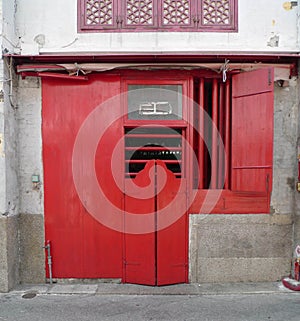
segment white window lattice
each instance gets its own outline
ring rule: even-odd
[[[85,11],[86,17],[86,24],[89,25],[112,25],[113,23],[113,0],[86,0],[85,8],[86,12]]]
[[[191,5],[190,0],[164,0],[163,3],[163,24],[166,25],[189,25],[191,21]]]
[[[205,25],[228,25],[230,22],[230,1],[228,0],[203,0],[202,5],[202,23]]]
[[[153,17],[153,0],[126,0],[126,24],[131,25],[153,25],[154,20]]]

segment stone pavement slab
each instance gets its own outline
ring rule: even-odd
[[[97,284],[56,284],[48,288],[47,294],[95,294],[97,290],[98,286]]]

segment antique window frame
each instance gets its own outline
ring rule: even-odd
[[[187,12],[184,6],[189,9],[182,21],[184,23],[176,23],[178,16],[169,15],[169,21],[174,22],[169,24],[164,24],[164,5],[168,5],[169,0],[145,0],[153,3],[153,13],[150,19],[153,22],[148,25],[128,23],[127,16],[125,1],[129,1],[138,3],[140,0],[103,0],[107,2],[110,7],[108,13],[111,17],[107,16],[107,11],[102,11],[102,16],[99,18],[99,12],[97,13],[96,22],[99,22],[100,18],[109,20],[108,24],[93,23],[87,24],[87,13],[86,6],[87,2],[95,4],[94,11],[97,12],[98,5],[101,0],[78,0],[78,32],[134,32],[138,31],[145,32],[181,31],[198,32],[238,32],[238,0],[182,0],[183,6],[176,6],[176,10],[183,12]],[[228,5],[229,13],[222,17],[222,11],[216,16],[218,5],[223,6],[223,2]],[[144,23],[147,19],[145,17],[146,11],[142,12],[142,18],[139,9],[136,7],[137,18],[142,19]],[[211,1],[211,8],[208,7]],[[225,19],[229,23],[224,23]],[[218,19],[220,23],[216,21]]]

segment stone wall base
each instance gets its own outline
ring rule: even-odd
[[[200,215],[196,214],[190,216],[190,282],[195,283],[216,282],[214,283],[239,282],[249,282],[278,281],[284,276],[289,275],[291,268],[292,246],[292,220],[291,215],[268,215],[264,214],[234,215]]]
[[[7,292],[16,286],[19,282],[19,251],[18,228],[18,215],[14,215],[12,216],[0,216],[0,292]]]

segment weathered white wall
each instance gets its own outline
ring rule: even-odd
[[[273,188],[271,202],[271,212],[278,214],[289,214],[294,213],[297,171],[297,140],[298,134],[299,92],[299,80],[294,76],[289,82],[289,87],[279,87],[275,81],[274,87],[274,135],[273,170]]]
[[[19,144],[19,176],[20,198],[20,213],[27,214],[43,214],[43,175],[42,154],[41,117],[41,84],[39,78],[27,78],[24,80],[19,80],[18,97],[19,106],[17,115],[19,126],[19,134],[18,138]],[[36,184],[32,184],[32,175],[38,175],[40,178],[40,183]]]
[[[18,165],[17,152],[17,139],[18,127],[16,119],[16,110],[11,106],[16,96],[16,85],[15,80],[16,78],[13,69],[9,68],[10,61],[2,59],[0,61],[0,168],[1,172],[0,183],[0,213],[7,215],[10,215],[18,213],[18,178],[17,169]],[[1,32],[1,44],[2,50],[6,49],[11,51],[15,37],[14,28],[14,1],[3,0],[5,1],[0,1],[0,11],[2,24],[0,24]]]
[[[14,40],[14,1],[4,0],[0,2],[0,41],[1,45],[0,74],[0,240],[0,291],[7,291],[16,285],[19,279],[19,248],[18,223],[19,203],[18,176],[18,146],[17,142],[18,130],[18,126],[16,118],[16,111],[9,100],[13,101],[16,96],[15,77],[13,70],[8,67],[10,61],[2,59],[2,51],[6,48],[9,52],[15,47]]]
[[[10,61],[8,60],[1,59],[0,64],[0,150],[0,166],[2,174],[0,180],[0,213],[4,213],[6,215],[10,215],[18,213],[18,178],[17,169],[18,165],[17,152],[17,137],[18,127],[16,119],[16,110],[11,106],[16,94],[16,85],[15,80],[16,78],[13,69],[9,68]],[[14,1],[3,0],[0,3],[2,21],[1,28],[1,43],[2,49],[12,50],[15,37],[14,28]]]
[[[4,100],[0,101],[0,174],[1,172],[0,179],[0,213],[2,214],[6,212],[6,180],[5,165],[4,136]],[[0,68],[0,77],[3,77],[3,62],[1,59]],[[0,93],[3,92],[3,82],[4,81],[0,82]]]
[[[298,7],[288,10],[283,8],[284,0],[265,0],[239,1],[239,33],[219,33],[195,32],[191,33],[181,32],[177,33],[165,32],[154,33],[150,32],[142,33],[77,33],[77,0],[54,0],[50,1],[22,0],[17,0],[16,13],[17,21],[16,25],[21,47],[16,46],[15,51],[24,54],[50,53],[57,52],[69,52],[134,51],[217,51],[298,51],[297,17]],[[272,46],[272,40],[274,36],[279,38],[278,46]]]
[[[17,9],[17,5],[16,0],[3,0],[0,2],[4,4],[0,7],[2,7],[3,11],[2,27],[3,29],[1,33],[2,41],[2,49],[6,49],[10,51],[10,52],[19,48],[19,43],[18,45],[19,40],[18,35],[15,28],[15,17]]]

